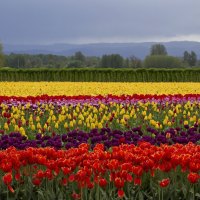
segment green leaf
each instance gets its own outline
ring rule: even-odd
[[[142,192],[139,192],[139,200],[144,200],[144,197]]]
[[[39,199],[41,200],[45,199],[44,200],[46,199],[44,195],[43,191],[39,190],[37,192],[39,195]]]
[[[196,193],[195,196],[200,198],[200,193]]]
[[[147,197],[148,199],[149,200],[153,199],[152,196],[150,196],[147,192],[143,191],[143,195]]]
[[[188,191],[185,185],[182,185],[182,191],[185,198],[186,198]]]

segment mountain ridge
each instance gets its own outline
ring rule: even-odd
[[[173,56],[182,57],[185,50],[186,51],[194,51],[200,59],[200,42],[188,41],[172,41],[170,42],[144,42],[122,43],[100,43],[78,44],[72,44],[58,43],[46,45],[26,45],[14,44],[16,45],[8,44],[4,44],[4,53],[7,54],[13,53],[36,54],[51,54],[69,56],[74,55],[75,52],[80,51],[87,56],[101,56],[105,54],[119,54],[125,57],[135,56],[141,59],[143,59],[149,54],[151,45],[161,43],[166,47],[168,54]]]

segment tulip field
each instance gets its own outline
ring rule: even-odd
[[[0,176],[1,180],[0,189],[0,199],[13,200],[72,200],[76,199],[85,200],[117,200],[121,199],[128,200],[193,200],[200,199],[200,83],[185,82],[181,83],[139,83],[134,83],[60,82],[0,82]]]

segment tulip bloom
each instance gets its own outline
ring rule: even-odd
[[[8,173],[4,175],[3,178],[2,178],[5,185],[10,185],[12,182],[12,178],[13,178],[11,173]]]
[[[194,184],[197,183],[200,177],[199,174],[195,173],[191,173],[193,172],[189,173],[187,177],[190,183]]]
[[[170,183],[170,179],[168,178],[164,179],[163,180],[159,182],[160,187],[165,188],[163,187],[167,187]]]
[[[123,198],[124,196],[124,191],[122,190],[118,190],[118,196],[119,198]]]

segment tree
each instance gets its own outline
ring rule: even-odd
[[[78,68],[83,67],[82,64],[82,62],[78,60],[71,60],[70,62],[69,60],[68,67],[71,68]]]
[[[6,56],[6,62],[7,66],[12,67],[21,68],[25,67],[26,64],[24,55],[22,54],[12,54],[14,53],[10,54],[9,56]]]
[[[197,56],[195,52],[193,51],[191,51],[190,58],[190,63],[189,61],[190,66],[195,66],[197,61]]]
[[[121,55],[117,54],[113,54],[109,55],[103,55],[101,61],[101,67],[106,67],[110,68],[108,67],[114,68],[123,67],[123,57]]]
[[[167,51],[164,45],[162,44],[155,44],[151,46],[150,55],[167,55]]]
[[[161,55],[155,55],[151,56],[148,56],[145,58],[144,65],[146,68],[179,68],[181,67],[181,63],[179,59],[175,57],[171,56]]]
[[[133,56],[130,57],[130,67],[133,68],[141,68],[142,66],[142,61],[140,59],[133,55]]]
[[[190,53],[189,55],[188,51],[184,51],[184,55],[183,58],[184,62],[188,62],[190,57]]]
[[[100,58],[95,56],[88,56],[90,57],[86,57],[84,64],[85,62],[85,67],[91,67],[91,68],[95,67],[99,67],[100,65]]]
[[[16,54],[12,53],[8,55],[6,55],[4,56],[6,61],[6,66],[17,68],[23,68],[48,67],[57,68],[66,67],[68,58],[64,56],[61,56],[49,54],[46,55],[42,54],[33,55],[25,54]]]
[[[84,62],[85,61],[85,57],[81,51],[79,51],[75,53],[74,59],[80,61]]]
[[[4,57],[3,50],[3,46],[0,42],[0,67],[4,66],[4,60],[5,62]]]
[[[186,63],[190,66],[195,66],[197,61],[197,56],[195,52],[193,51],[192,50],[190,54],[188,51],[185,51],[183,57],[184,62]]]

